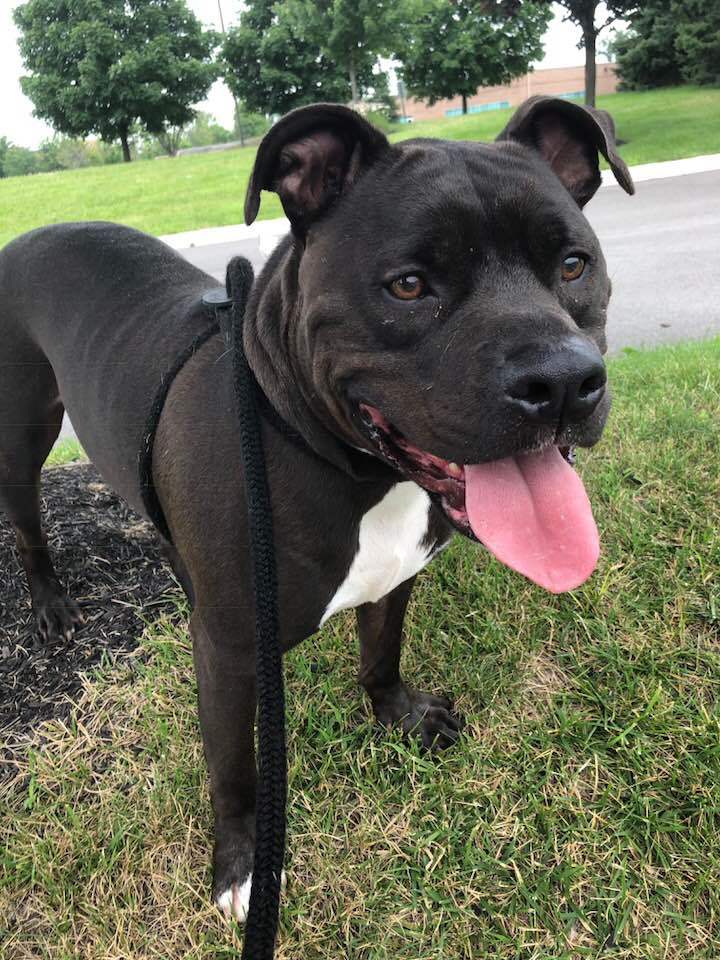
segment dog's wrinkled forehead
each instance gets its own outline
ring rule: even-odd
[[[578,205],[546,164],[529,150],[512,143],[486,144],[467,142],[418,140],[406,142],[393,149],[392,162],[374,165],[356,185],[346,203],[326,219],[328,231],[336,241],[338,232],[352,230],[352,237],[366,239],[378,251],[391,250],[395,260],[436,259],[475,244],[479,255],[490,241],[498,256],[516,249],[540,233],[544,242],[554,246],[583,238],[594,244],[594,237]]]

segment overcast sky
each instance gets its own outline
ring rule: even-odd
[[[22,93],[19,82],[23,69],[17,48],[17,33],[11,11],[18,4],[13,0],[0,0],[0,90],[2,94],[2,113],[0,117],[0,136],[5,134],[13,143],[36,148],[44,137],[52,135],[52,129],[32,115],[32,104]],[[545,57],[537,66],[548,67],[572,66],[584,63],[584,51],[578,50],[579,30],[570,24],[562,22],[561,9],[555,5],[555,17],[544,39]],[[220,29],[219,6],[222,10],[226,28],[235,21],[241,5],[237,0],[188,0],[188,4],[204,24]],[[219,80],[211,89],[208,99],[199,105],[200,109],[210,112],[226,127],[232,127],[233,101],[225,85]],[[597,15],[598,21],[604,12],[600,6]]]

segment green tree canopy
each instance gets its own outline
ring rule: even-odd
[[[680,61],[682,75],[687,82],[701,84],[720,84],[720,0],[673,0],[673,10],[677,18],[678,32],[675,46]]]
[[[240,17],[239,24],[228,32],[222,48],[222,56],[226,66],[226,80],[234,96],[244,102],[248,110],[263,113],[284,113],[293,108],[319,100],[338,101],[343,100],[344,84],[336,65],[320,55],[316,44],[295,33],[292,23],[275,13],[273,0],[249,0]]]
[[[609,53],[616,59],[622,87],[633,89],[649,88],[680,83],[682,79],[680,65],[675,47],[677,28],[675,16],[667,0],[646,0],[642,8],[631,19],[630,29],[615,36],[609,47]]]
[[[467,98],[473,95],[479,87],[505,83],[527,71],[530,62],[542,57],[542,38],[552,14],[549,6],[528,2],[516,3],[510,16],[501,5],[479,0],[434,0],[426,2],[416,4],[416,15],[405,31],[402,41],[397,44],[396,55],[402,61],[401,76],[412,94],[433,103],[442,98],[462,97],[463,112],[467,112]]]
[[[293,108],[318,101],[345,102],[353,97],[352,77],[349,65],[340,61],[335,50],[331,50],[327,42],[334,25],[332,3],[297,0],[249,0],[240,16],[239,24],[228,32],[221,52],[226,65],[226,80],[235,97],[242,100],[250,112],[282,114]],[[363,53],[355,62],[355,93],[362,92],[377,84],[372,69],[377,56]],[[338,20],[337,31],[345,30]]]
[[[296,33],[304,36],[333,63],[337,64],[350,87],[350,99],[354,102],[358,101],[362,92],[379,84],[376,78],[373,82],[373,69],[379,55],[391,53],[395,45],[394,40],[404,19],[415,10],[411,0],[326,0],[285,0],[283,8]]]
[[[720,82],[720,0],[646,0],[630,18],[630,28],[616,37],[610,47],[617,60],[622,87],[640,89],[688,82],[700,84],[716,84]]]
[[[74,137],[97,133],[105,141],[121,140],[124,159],[130,161],[129,134],[133,123],[140,123],[148,132],[160,135],[169,127],[187,124],[195,115],[190,105],[204,98],[217,73],[211,55],[217,39],[213,31],[205,31],[183,0],[29,0],[13,12],[20,31],[19,48],[29,75],[21,79],[22,91],[34,102],[35,115],[48,121],[59,131]]]

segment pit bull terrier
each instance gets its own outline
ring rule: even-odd
[[[592,446],[601,436],[610,404],[602,355],[610,284],[598,241],[581,211],[600,185],[599,153],[627,193],[634,192],[628,169],[617,154],[609,115],[558,99],[533,97],[521,106],[494,144],[418,139],[394,144],[355,112],[339,105],[317,105],[293,111],[272,128],[259,147],[246,198],[246,222],[256,219],[262,189],[277,192],[292,226],[254,286],[245,317],[243,346],[268,404],[303,442],[291,442],[275,416],[263,420],[280,590],[279,619],[284,650],[312,634],[337,611],[357,607],[360,648],[359,678],[382,725],[398,724],[429,748],[449,747],[460,733],[449,701],[414,689],[399,674],[403,620],[415,575],[458,532],[483,544],[498,559],[551,592],[570,590],[586,580],[597,562],[598,536],[584,487],[568,461],[572,446]],[[39,474],[67,409],[83,446],[107,482],[140,513],[145,513],[137,466],[148,411],[163,375],[208,321],[200,297],[215,282],[157,240],[128,228],[105,223],[69,223],[31,231],[0,252],[0,500],[14,526],[39,630],[46,639],[71,635],[82,618],[60,586],[41,530]],[[229,353],[220,334],[207,340],[185,363],[169,390],[155,438],[152,480],[172,537],[164,547],[192,606],[190,625],[199,693],[199,710],[215,818],[213,898],[240,921],[246,916],[253,857],[256,774],[253,731],[255,709],[253,603],[239,440]]]

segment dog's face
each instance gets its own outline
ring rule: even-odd
[[[599,187],[598,151],[603,152],[625,190],[632,191],[629,173],[615,151],[612,123],[607,114],[549,98],[534,98],[521,107],[495,144],[412,139],[394,147],[356,115],[342,107],[318,106],[294,112],[274,128],[261,146],[245,211],[253,219],[261,186],[278,191],[301,249],[292,353],[305,398],[328,428],[353,445],[382,458],[432,493],[456,528],[477,537],[468,487],[476,466],[521,457],[532,451],[567,451],[573,446],[591,446],[601,435],[610,405],[601,353],[610,286],[598,241],[580,209]]]

